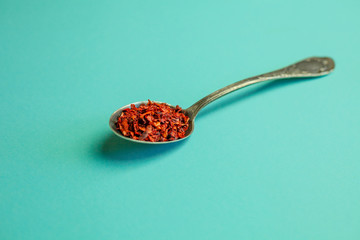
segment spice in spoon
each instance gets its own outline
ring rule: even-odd
[[[142,104],[138,107],[131,103],[131,107],[123,110],[116,124],[117,129],[125,136],[137,140],[156,142],[172,141],[185,137],[185,133],[189,126],[189,117],[185,115],[183,110],[178,105],[174,108],[164,103],[158,103],[148,100],[148,104]]]

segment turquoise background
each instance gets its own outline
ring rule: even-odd
[[[359,106],[360,2],[356,0],[284,1],[28,1],[0,0],[0,87],[1,91],[0,146],[0,239],[253,239],[355,239],[360,239],[360,110]],[[150,99],[186,107],[215,90],[241,79],[279,68],[309,56],[332,56],[336,62],[336,69],[330,76],[308,80],[287,80],[256,85],[231,94],[207,106],[198,116],[194,133],[189,139],[178,144],[152,146],[129,143],[115,137],[108,126],[108,119],[114,110],[129,103]]]

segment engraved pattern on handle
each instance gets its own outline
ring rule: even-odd
[[[286,79],[293,78],[302,78],[315,77],[322,76],[328,74],[333,71],[335,65],[334,61],[330,58],[326,57],[311,57],[298,62],[283,68],[274,71],[249,78],[236,82],[218,90],[212,93],[201,99],[186,110],[186,111],[191,118],[194,119],[200,110],[207,105],[217,99],[227,94],[237,90],[244,87],[257,83],[270,80]]]

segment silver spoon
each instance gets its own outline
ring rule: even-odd
[[[161,144],[177,142],[188,138],[192,133],[194,129],[194,121],[199,111],[204,107],[215,100],[229,93],[239,89],[253,84],[270,80],[274,80],[296,78],[306,78],[322,76],[330,73],[334,70],[335,64],[332,58],[326,57],[311,57],[275,71],[256,76],[239,81],[229,85],[214,92],[201,99],[190,107],[184,110],[185,114],[189,117],[189,127],[184,138],[165,142],[155,142],[136,140],[123,136],[120,131],[116,129],[116,125],[118,118],[123,110],[130,107],[131,104],[125,106],[117,110],[111,115],[109,123],[110,127],[115,134],[124,139],[127,140],[140,143],[153,144]],[[137,107],[142,104],[146,104],[148,102],[146,101],[132,103]]]

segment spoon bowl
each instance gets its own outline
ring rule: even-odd
[[[199,111],[204,107],[215,100],[227,94],[247,86],[257,83],[272,80],[318,77],[326,75],[330,73],[334,70],[335,66],[334,60],[328,57],[310,57],[283,68],[267,73],[259,75],[236,82],[218,90],[206,96],[188,108],[183,110],[185,115],[189,117],[189,127],[186,132],[184,138],[177,139],[177,140],[161,142],[154,142],[138,140],[123,136],[121,132],[116,128],[116,124],[123,110],[131,107],[131,104],[122,107],[117,110],[111,115],[109,123],[111,129],[116,135],[126,140],[139,143],[152,144],[164,144],[178,142],[187,138],[193,133],[195,119]],[[148,101],[134,102],[133,104],[138,107],[142,104],[147,104]],[[176,108],[174,106],[164,103],[172,108]],[[160,104],[163,102],[153,101]]]
[[[147,141],[137,140],[127,137],[126,137],[116,128],[116,124],[123,110],[132,107],[130,106],[134,103],[135,107],[139,107],[142,104],[146,104],[149,102],[147,101],[141,101],[130,104],[129,104],[120,108],[114,112],[111,116],[109,121],[109,125],[112,131],[118,136],[126,140],[128,140],[134,142],[148,144],[161,144],[178,142],[187,138],[188,138],[193,131],[194,127],[194,119],[190,116],[188,111],[186,110],[188,109],[183,109],[185,115],[189,117],[189,126],[185,134],[185,137],[176,140],[163,142],[153,142]],[[175,108],[176,107],[166,103],[165,104],[167,105],[171,107],[171,108]],[[161,104],[164,102],[155,101],[151,101]]]

